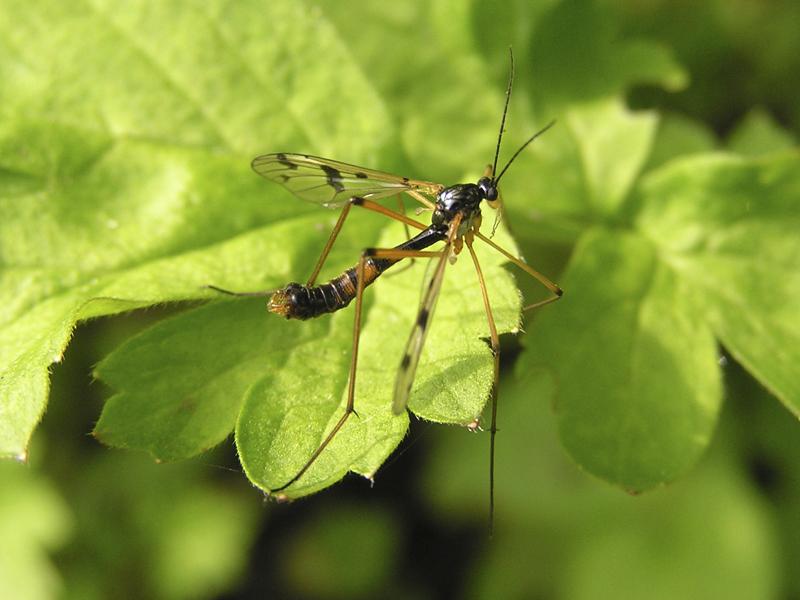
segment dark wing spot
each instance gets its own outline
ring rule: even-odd
[[[287,158],[285,154],[279,152],[276,156],[278,162],[291,170],[295,170],[299,167],[294,163]]]
[[[355,176],[358,178],[362,179],[366,179],[368,177],[367,174],[359,171],[360,172],[355,172]]]
[[[423,308],[420,312],[417,319],[417,323],[419,327],[424,329],[427,325],[428,320],[430,314],[428,309]]]
[[[341,173],[336,169],[328,165],[323,164],[319,167],[326,173],[327,183],[337,192],[341,192],[345,189],[341,182]]]
[[[409,178],[407,177],[403,177],[402,180],[403,178],[403,183],[407,183],[409,182]]]
[[[351,198],[351,204],[358,206],[363,205],[364,201],[364,197],[355,196]]]

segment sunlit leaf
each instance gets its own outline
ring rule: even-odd
[[[174,11],[174,6],[156,2],[124,6],[96,1],[67,8],[55,1],[7,4],[0,18],[0,33],[14,51],[0,54],[0,71],[12,74],[0,91],[3,118],[0,133],[0,251],[2,258],[0,305],[0,454],[24,457],[31,432],[44,410],[49,389],[47,366],[59,360],[76,321],[171,300],[200,297],[200,287],[227,272],[229,281],[263,282],[270,265],[290,263],[291,253],[277,258],[274,252],[246,265],[214,245],[226,240],[302,214],[303,208],[284,204],[285,195],[272,189],[273,199],[246,167],[253,154],[290,145],[299,150],[329,152],[335,148],[343,159],[358,160],[373,156],[386,142],[388,115],[333,28],[301,3],[206,5],[200,10]],[[314,37],[299,34],[308,27],[316,28]],[[328,101],[335,87],[338,102]]]

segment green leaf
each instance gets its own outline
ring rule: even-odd
[[[495,2],[491,0],[476,0],[467,4],[472,8],[470,16],[471,22],[468,36],[456,29],[455,34],[460,34],[463,39],[477,46],[482,53],[489,60],[497,82],[503,79],[497,76],[508,68],[508,48],[512,47],[517,57],[517,67],[525,79],[529,77],[526,59],[519,60],[528,54],[526,50],[531,45],[531,39],[540,20],[549,15],[561,0],[544,0],[537,2],[529,2],[525,0],[510,0],[506,2]],[[446,6],[458,4],[458,0],[440,0],[437,4]],[[535,82],[517,81],[524,87],[535,87]]]
[[[794,152],[761,159],[744,159],[721,155],[690,158],[671,164],[648,177],[643,189],[644,207],[637,225],[655,245],[664,264],[701,298],[704,318],[725,347],[796,415],[800,414],[800,320],[796,305],[800,291],[800,240],[796,234],[800,225],[800,214],[797,209],[800,192],[800,159]]]
[[[588,535],[571,556],[565,568],[563,597],[579,599],[653,598],[662,599],[698,597],[747,599],[779,597],[780,588],[776,558],[778,549],[769,518],[759,497],[731,468],[702,469],[703,478],[693,478],[687,484],[647,499],[639,506],[629,506],[614,524],[616,529],[608,528],[596,535]]]
[[[287,321],[265,313],[263,299],[216,303],[164,321],[124,344],[97,367],[98,376],[120,392],[108,401],[94,434],[110,444],[147,450],[163,461],[191,456],[221,441],[235,426],[240,459],[250,479],[265,490],[277,487],[295,475],[344,411],[352,336],[352,309],[306,322]],[[367,291],[356,391],[357,417],[353,417],[303,479],[287,491],[288,496],[307,494],[338,481],[349,470],[371,477],[404,435],[409,419],[391,414],[391,395],[402,350],[415,319],[425,261],[416,261],[414,267],[396,274],[390,272]],[[424,419],[466,425],[480,415],[492,382],[492,357],[485,340],[488,330],[474,269],[466,253],[446,270],[445,283],[411,395],[410,409]],[[481,243],[477,249],[486,278],[497,326],[502,333],[517,330],[521,300],[510,276],[502,267],[506,259]],[[301,219],[288,230],[296,241],[314,229]],[[403,237],[401,226],[388,229],[380,243],[388,247]],[[351,233],[363,230],[344,228],[340,245],[358,244]],[[496,241],[513,250],[513,242],[500,230]],[[341,247],[333,262],[347,260]],[[242,245],[238,250],[246,257],[248,250]]]
[[[496,472],[495,535],[480,556],[467,568],[470,597],[617,598],[693,598],[698,597],[771,598],[782,585],[775,559],[783,549],[761,489],[747,476],[745,467],[752,457],[724,427],[693,473],[673,484],[633,497],[586,474],[565,456],[555,431],[550,403],[555,387],[552,381],[531,370],[519,371],[501,380]],[[438,519],[457,520],[460,527],[481,528],[486,522],[488,506],[488,435],[454,430],[435,436],[433,459],[427,466],[422,488]],[[778,491],[795,522],[794,497],[785,486],[793,486],[792,472],[779,471]],[[790,534],[797,529],[790,520],[783,541],[796,545]],[[796,435],[796,423],[783,413],[784,424]],[[751,423],[741,422],[745,435],[752,435]],[[791,437],[782,440],[781,457],[785,453]],[[760,410],[765,404],[753,405],[750,396],[747,405]]]
[[[535,95],[539,102],[551,112],[558,113],[563,107],[575,102],[584,102],[617,95],[636,83],[650,83],[662,85],[671,90],[681,89],[687,85],[687,74],[676,62],[667,48],[648,40],[620,39],[617,20],[613,12],[590,0],[564,0],[538,21],[528,56],[532,64]]]
[[[685,155],[712,151],[716,149],[717,142],[713,132],[701,122],[693,120],[679,114],[667,114],[660,118],[658,128],[646,166],[643,169],[643,173],[652,170],[674,158]]]
[[[89,460],[83,460],[66,483],[76,522],[76,534],[59,558],[67,599],[104,598],[118,595],[121,583],[135,586],[137,596],[149,598],[192,599],[215,598],[235,587],[247,567],[249,552],[265,515],[264,507],[254,500],[251,489],[235,474],[213,469],[203,460],[171,465],[158,465],[132,453],[118,452],[101,452]]]
[[[638,235],[592,229],[586,233],[576,249],[562,283],[567,292],[556,310],[544,312],[531,333],[535,342],[521,368],[533,363],[547,366],[558,385],[555,404],[562,441],[572,456],[585,468],[632,491],[640,491],[674,479],[694,464],[709,442],[716,420],[721,394],[714,339],[702,317],[695,292],[661,262],[653,246]]]
[[[552,378],[544,376],[540,369],[520,368],[507,373],[501,378],[498,394],[498,427],[495,463],[495,526],[498,537],[520,525],[535,525],[540,520],[563,533],[576,524],[575,516],[591,505],[596,513],[603,510],[603,497],[585,488],[588,480],[567,457],[558,437],[552,405],[556,387]],[[426,466],[421,488],[437,515],[486,525],[489,517],[489,433],[485,430],[476,432],[454,429],[445,431],[436,438],[431,459]],[[545,340],[539,339],[536,343],[546,344]],[[577,487],[582,493],[573,493]]]
[[[559,210],[567,214],[562,232],[571,230],[580,241],[562,285],[566,291],[564,302],[542,316],[541,329],[534,328],[535,350],[524,357],[524,365],[546,364],[557,375],[559,421],[563,441],[574,458],[593,473],[631,489],[643,489],[678,476],[695,461],[710,438],[720,394],[713,338],[717,338],[796,413],[798,402],[797,322],[791,308],[800,291],[796,284],[795,241],[797,182],[791,175],[797,160],[790,155],[771,163],[724,163],[707,155],[664,164],[641,186],[635,184],[648,152],[644,144],[626,170],[629,191],[625,201],[606,212],[591,209],[592,187],[573,183],[590,180],[582,156],[613,157],[619,145],[611,138],[576,135],[570,152],[555,134],[554,143],[533,148],[539,175],[536,206],[522,210],[509,201],[525,243],[545,229],[537,222],[560,184],[567,189]],[[668,160],[680,145],[701,148],[711,140],[686,129],[672,143],[662,137],[655,165]],[[614,229],[601,234],[602,243],[589,228],[593,222],[626,226],[630,220],[634,231]],[[626,341],[626,324],[639,322],[647,336]],[[597,177],[598,181],[610,183],[600,197],[613,199],[614,177]],[[555,165],[574,163],[560,179]],[[543,349],[540,337],[555,339],[554,348]],[[601,347],[603,364],[586,354]],[[627,305],[625,299],[638,293],[642,298]],[[619,298],[619,306],[608,300],[608,293]],[[554,219],[542,218],[552,232]],[[609,264],[597,264],[601,255]]]
[[[238,417],[246,389],[267,370],[280,370],[285,360],[285,340],[292,338],[288,348],[314,343],[332,325],[319,321],[298,324],[268,319],[264,299],[216,303],[167,320],[128,341],[104,360],[96,370],[96,375],[118,392],[107,401],[93,434],[108,445],[148,450],[157,460],[176,460],[190,457],[215,446],[230,434]]]
[[[68,12],[56,3],[16,3],[0,19],[0,71],[11,84],[0,89],[0,254],[2,258],[0,334],[0,453],[22,457],[47,397],[47,366],[60,357],[77,320],[170,301],[210,298],[200,287],[207,282],[239,290],[276,287],[309,273],[336,215],[296,202],[247,172],[252,155],[274,149],[303,150],[446,182],[474,178],[491,157],[506,74],[496,72],[501,48],[486,41],[480,23],[488,8],[444,1],[365,10],[363,23],[329,6],[322,10],[297,2],[215,4],[184,12],[154,1],[123,8],[107,3],[83,4]],[[796,396],[788,363],[770,367],[763,347],[741,349],[761,327],[763,314],[736,332],[722,300],[708,304],[697,283],[676,265],[669,235],[674,213],[653,206],[649,188],[638,185],[645,168],[668,172],[675,156],[710,144],[700,131],[685,127],[670,139],[652,113],[631,113],[616,96],[633,83],[654,82],[674,89],[684,84],[684,74],[660,47],[622,38],[610,11],[593,3],[572,0],[543,8],[512,7],[532,20],[514,29],[513,38],[534,41],[517,54],[520,78],[507,143],[511,148],[542,123],[544,110],[559,118],[559,126],[523,154],[503,182],[509,221],[525,240],[579,241],[581,254],[571,262],[567,295],[555,355],[565,356],[578,338],[602,349],[611,335],[614,372],[589,369],[585,380],[609,395],[609,411],[622,419],[587,432],[595,407],[577,397],[577,370],[555,365],[571,378],[559,393],[562,428],[573,456],[597,472],[634,489],[672,478],[696,458],[710,432],[718,400],[711,330],[790,404]],[[341,414],[351,335],[348,312],[313,324],[276,323],[257,302],[233,302],[197,310],[135,340],[97,370],[119,390],[98,422],[98,435],[113,444],[147,450],[162,459],[186,457],[218,443],[234,428],[247,472],[266,490],[285,481]],[[365,403],[330,449],[330,464],[313,468],[298,496],[329,484],[350,469],[370,477],[403,434],[407,423],[387,412],[396,363],[418,303],[421,265],[371,289],[365,305],[363,356],[358,395]],[[484,317],[466,254],[449,273],[434,330],[410,408],[425,419],[465,424],[481,412],[491,372]],[[613,425],[622,423],[631,444],[644,442],[653,418],[626,422],[625,381],[638,391],[633,413],[666,409],[662,384],[689,379],[692,356],[699,356],[696,381],[669,391],[679,398],[658,437],[670,451],[657,458],[653,443],[615,463]],[[330,260],[330,274],[355,262],[360,247],[399,242],[399,227],[355,216]],[[518,295],[506,274],[487,257],[485,267],[503,331],[517,328]],[[585,326],[597,299],[630,298],[630,302]],[[619,336],[603,329],[622,322],[639,327],[646,337]],[[366,42],[352,34],[367,26],[386,35],[387,54],[371,35]],[[621,266],[610,275],[591,255],[593,251]],[[785,303],[796,291],[791,280],[776,284]],[[306,398],[297,392],[302,382],[321,382]],[[688,353],[676,341],[676,332],[688,335]],[[674,233],[696,227],[693,214]],[[538,349],[522,361],[534,363],[546,350]],[[473,291],[462,298],[457,291],[468,280]],[[578,42],[563,49],[565,31]],[[324,367],[312,358],[325,347]],[[655,359],[668,366],[660,373],[651,366]],[[431,94],[431,81],[447,93]],[[671,451],[694,434],[686,448]],[[790,349],[779,361],[795,359]]]
[[[46,480],[38,476],[28,467],[8,462],[0,462],[0,597],[13,598],[47,599],[57,597],[63,583],[48,553],[62,547],[72,534],[72,516],[63,500]]]
[[[273,288],[309,273],[336,215],[288,199],[287,193],[267,186],[246,169],[253,154],[271,149],[296,148],[381,167],[381,161],[367,160],[385,149],[394,128],[382,103],[330,23],[300,2],[278,2],[265,7],[255,2],[228,7],[217,3],[174,19],[173,8],[156,2],[117,10],[104,3],[80,5],[68,20],[57,4],[16,5],[14,22],[0,23],[14,49],[2,68],[20,72],[13,88],[4,88],[3,109],[9,118],[0,132],[4,277],[3,341],[0,451],[21,456],[46,402],[48,365],[59,358],[77,320],[169,301],[212,297],[201,289],[207,282],[234,289]],[[344,396],[351,334],[348,314],[313,324],[283,323],[265,315],[260,305],[244,302],[204,308],[171,321],[135,339],[100,365],[97,373],[118,389],[98,422],[96,435],[111,444],[146,450],[163,461],[187,457],[220,442],[239,421],[238,443],[244,464],[261,486],[274,486],[286,467],[268,466],[276,455],[259,451],[270,439],[257,412],[265,407],[256,394],[265,387],[300,404],[309,400],[296,392],[313,361],[300,359],[327,346],[330,390],[314,390],[322,408],[312,424],[322,432]],[[491,382],[491,355],[485,342],[486,324],[475,278],[466,254],[448,274],[437,321],[429,344],[411,406],[421,417],[464,424],[479,416]],[[376,297],[376,325],[371,325],[372,298],[366,304],[359,396],[364,398],[363,421],[369,422],[371,400],[382,410],[355,446],[347,439],[362,432],[353,419],[342,435],[349,452],[332,470],[309,473],[309,488],[333,482],[349,469],[371,475],[401,438],[407,423],[387,412],[396,363],[381,337],[390,313],[397,358],[415,315],[423,266],[419,264]],[[498,255],[483,261],[501,332],[518,326],[519,296]],[[353,218],[328,263],[331,274],[353,263],[360,248],[376,244],[384,221]],[[306,427],[305,435],[291,435],[302,446],[277,462],[301,463],[323,434]],[[253,384],[293,360],[298,369],[282,391]],[[499,110],[502,94],[496,89],[486,102]],[[475,63],[468,60],[456,73],[463,78]],[[491,120],[492,135],[479,143],[489,148],[497,125]],[[397,225],[386,244],[400,242]],[[460,296],[466,277],[473,292]],[[49,36],[36,34],[45,23]],[[242,306],[254,311],[242,319]]]
[[[287,368],[268,376],[249,392],[237,428],[237,445],[243,466],[251,480],[264,489],[273,489],[296,474],[342,414],[346,401],[346,369],[351,343],[349,331],[343,329],[338,337],[319,340],[312,347],[295,350]],[[290,494],[307,494],[339,480],[349,469],[370,478],[405,434],[408,424],[406,415],[394,416],[391,409],[394,382],[405,343],[415,320],[424,266],[419,263],[401,274],[384,277],[371,291],[375,299],[366,318],[360,342],[356,398],[357,417],[351,417],[341,432],[298,484],[289,488]],[[487,342],[488,330],[475,272],[468,255],[462,255],[455,265],[446,269],[443,289],[414,383],[408,408],[419,417],[439,422],[467,425],[480,416],[492,383],[493,362]],[[501,267],[505,259],[481,243],[476,247],[487,281],[493,313],[500,333],[517,331],[519,323],[520,298],[512,279]],[[328,369],[328,354],[339,357],[337,378]],[[498,234],[498,242],[509,248],[514,246],[506,236]],[[352,318],[347,310],[346,316],[336,315],[337,324],[344,318],[348,327]]]
[[[209,147],[249,154],[261,151],[266,140],[278,148],[285,144],[314,143],[314,150],[328,154],[334,149],[348,158],[363,156],[366,139],[371,141],[370,151],[388,140],[389,129],[384,126],[385,113],[335,30],[304,2],[275,2],[265,6],[259,2],[207,3],[200,9],[188,1],[181,6],[150,1],[121,8],[111,1],[84,2],[67,9],[52,0],[17,2],[7,7],[0,28],[16,52],[5,59],[21,73],[14,85],[4,86],[3,105],[39,117],[107,132],[115,138],[136,137],[165,143]],[[338,102],[318,103],[318,93],[335,88]],[[341,123],[346,110],[347,128],[331,125]]]
[[[354,58],[360,62],[400,124],[400,138],[406,157],[419,177],[445,182],[463,181],[465,173],[481,169],[492,159],[503,102],[503,94],[508,68],[507,45],[503,51],[503,62],[491,70],[474,50],[473,30],[475,14],[480,8],[464,2],[447,0],[411,0],[401,3],[367,3],[358,7],[356,17],[351,11],[343,11],[340,2],[325,0],[319,3],[326,16],[332,20],[353,49]],[[431,165],[436,165],[436,172],[431,172]]]
[[[519,156],[503,181],[503,196],[515,230],[523,239],[574,242],[584,229],[595,223],[620,221],[640,172],[650,152],[658,122],[654,113],[628,111],[619,99],[605,99],[573,106],[556,122],[555,126]],[[533,173],[530,179],[519,173]]]
[[[731,150],[749,156],[754,156],[787,149],[797,146],[797,142],[790,133],[778,125],[768,112],[760,109],[754,109],[740,122],[729,138],[728,145]]]
[[[247,171],[247,162],[258,152],[289,146],[360,161],[383,149],[391,132],[386,111],[332,27],[299,2],[210,4],[202,11],[175,11],[174,5],[148,2],[121,8],[113,3],[83,3],[65,10],[59,2],[38,2],[9,4],[0,19],[1,36],[13,52],[0,54],[0,71],[12,74],[0,92],[3,119],[0,128],[0,282],[0,455],[24,457],[30,435],[46,405],[49,365],[60,358],[76,321],[171,300],[200,297],[200,285],[219,279],[227,271],[230,284],[252,285],[264,280],[264,266],[274,265],[275,275],[286,272],[292,253],[259,245],[268,253],[246,265],[226,250],[223,241],[298,216],[311,207],[284,204],[285,194],[266,200],[263,182]],[[331,87],[336,86],[338,102],[327,101]],[[313,26],[314,37],[301,34]]]
[[[588,212],[598,216],[609,217],[617,214],[632,188],[650,151],[657,125],[657,116],[653,113],[642,112],[632,113],[618,101],[603,101],[571,111],[567,117],[569,130],[579,151],[584,188],[583,196],[588,205]],[[611,148],[618,149],[612,154],[607,151]]]

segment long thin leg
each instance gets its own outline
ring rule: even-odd
[[[495,441],[497,429],[497,406],[500,360],[500,352],[499,337],[490,304],[484,277],[476,254],[473,247],[473,241],[470,235],[466,235],[465,241],[476,270],[488,323],[490,334],[491,347],[494,359],[494,366],[493,381],[491,391],[490,463],[489,480],[490,489],[489,496],[489,533],[492,534],[494,525],[494,476],[495,454]]]
[[[414,266],[415,260],[412,256],[408,262],[401,267],[386,274],[384,277],[394,277]],[[397,196],[399,213],[405,215],[405,206],[402,195]],[[406,239],[410,239],[412,236],[408,224],[404,222],[403,224],[405,233]]]
[[[336,223],[333,228],[316,264],[307,282],[307,286],[313,286],[320,271],[331,250],[334,243],[339,234],[346,219],[353,205],[351,200],[344,205]]]
[[[410,225],[421,230],[427,228],[423,224],[410,218],[403,214],[398,213],[387,208],[382,205],[370,200],[358,197],[352,197],[344,206],[326,244],[323,249],[314,269],[306,284],[308,287],[313,286],[320,271],[331,250],[334,243],[339,234],[352,206],[358,206],[378,213],[401,222],[407,226]]]
[[[556,295],[523,307],[522,310],[525,312],[536,309],[556,301],[560,299],[563,295]]]
[[[268,297],[275,293],[276,290],[265,290],[249,292],[237,292],[229,290],[213,285],[206,285],[202,287],[224,294],[239,297]]]
[[[371,249],[363,251],[356,268],[357,284],[351,361],[350,365],[346,406],[343,414],[300,470],[286,483],[273,489],[272,493],[283,491],[302,477],[331,442],[347,421],[351,414],[355,413],[354,402],[358,352],[361,328],[362,303],[365,286],[365,265],[367,260],[371,258],[383,258],[400,260],[406,258],[438,257],[442,255],[442,251],[430,251],[400,250],[392,248],[384,249]]]
[[[445,245],[442,249],[435,269],[431,277],[426,284],[415,323],[407,341],[395,382],[392,407],[394,414],[399,414],[406,410],[417,367],[442,285],[446,266],[457,241],[457,234],[463,216],[458,212],[450,223]]]
[[[540,307],[555,301],[561,298],[563,294],[563,290],[556,284],[551,281],[546,277],[495,243],[490,239],[479,232],[475,232],[476,236],[502,254],[513,263],[536,279],[546,287],[553,295],[552,297],[530,305],[523,308],[525,311]]]
[[[403,223],[408,234],[408,225],[421,230],[426,229],[425,225],[400,213],[391,210],[373,201],[355,196],[349,200],[343,208],[309,279],[306,285],[311,287],[315,282],[317,277],[328,256],[333,245],[349,213],[352,206],[358,206],[378,213]],[[213,285],[202,286],[227,295],[241,297],[268,297],[275,293],[276,289],[247,292],[238,292],[229,290]]]

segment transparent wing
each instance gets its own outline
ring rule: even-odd
[[[415,190],[428,195],[436,195],[443,187],[439,184],[415,180],[332,160],[303,154],[278,153],[259,156],[252,161],[254,171],[269,180],[280,184],[303,200],[333,208],[341,206],[349,199],[355,196],[373,200],[390,196],[409,190]]]
[[[414,327],[407,342],[395,384],[393,402],[393,412],[398,415],[405,410],[414,380],[417,367],[443,282],[445,268],[449,258],[450,242],[443,249],[443,253],[437,263],[432,275],[427,284]]]

